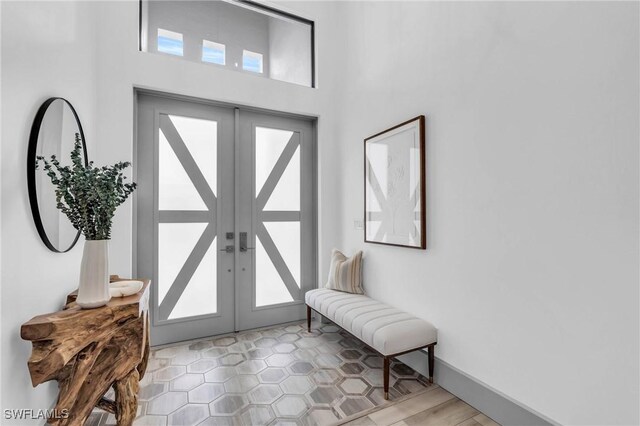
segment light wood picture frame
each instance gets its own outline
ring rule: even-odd
[[[364,242],[420,249],[426,249],[425,150],[425,116],[421,115],[364,139],[364,170],[365,174],[364,185],[365,200],[364,207]]]

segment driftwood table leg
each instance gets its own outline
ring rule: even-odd
[[[136,368],[137,368],[139,375],[139,379],[142,379],[144,377],[148,363],[149,356],[150,352],[150,341],[149,332],[150,326],[149,319],[147,314],[145,314],[145,318],[143,323],[144,331],[144,340],[143,344],[144,346],[143,353],[141,361]]]
[[[114,387],[115,392],[116,414],[117,426],[131,426],[136,417],[138,405],[137,397],[139,389],[139,375],[138,370],[134,368],[130,373],[121,380],[115,382]]]

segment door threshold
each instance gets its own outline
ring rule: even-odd
[[[278,327],[289,325],[296,325],[302,323],[304,323],[305,319],[300,319],[298,320],[275,324],[267,326],[221,334],[213,335],[195,339],[190,339],[178,341],[171,343],[151,346],[151,349],[157,350],[172,347],[195,343],[203,341],[211,340],[213,338],[221,338],[230,336],[234,336],[239,333],[265,330],[273,328]]]

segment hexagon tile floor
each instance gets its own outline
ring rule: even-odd
[[[139,413],[134,425],[326,425],[384,403],[382,388],[382,358],[370,349],[335,326],[315,323],[312,332],[308,333],[304,324],[283,326],[263,330],[242,332],[233,335],[186,343],[182,345],[152,350],[146,375],[141,382],[139,398]],[[390,399],[421,390],[428,386],[427,379],[398,361],[391,364]],[[114,416],[96,409],[86,424],[98,426],[115,424]]]

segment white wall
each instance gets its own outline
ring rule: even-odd
[[[269,19],[269,44],[270,78],[290,82],[307,86],[311,86],[311,50],[309,49],[310,41],[310,26],[302,23],[287,21],[275,18]]]
[[[19,338],[20,325],[35,315],[55,311],[63,304],[66,294],[77,286],[82,244],[78,244],[69,254],[56,254],[49,251],[40,240],[32,220],[27,193],[26,172],[26,156],[30,126],[41,103],[52,95],[66,97],[77,109],[85,131],[90,155],[96,152],[93,142],[95,135],[96,88],[94,14],[90,3],[12,2],[1,2],[1,47],[2,125],[1,140],[1,244],[2,284],[1,313],[1,364],[2,394],[1,405],[2,409],[21,408],[46,409],[54,402],[57,386],[51,382],[32,390],[26,363],[31,352],[31,343],[23,341]],[[8,424],[3,412],[0,423]]]
[[[340,64],[345,73],[335,105],[340,108],[342,124],[334,160],[342,175],[343,191],[336,203],[342,210],[343,247],[349,251],[365,248],[365,287],[369,294],[432,321],[440,330],[436,354],[444,361],[562,424],[638,424],[638,415],[638,281],[638,172],[639,58],[638,3],[474,2],[349,2],[343,8],[348,25],[345,62]],[[427,251],[363,244],[363,232],[354,230],[353,220],[363,218],[363,138],[422,113],[427,115]]]

